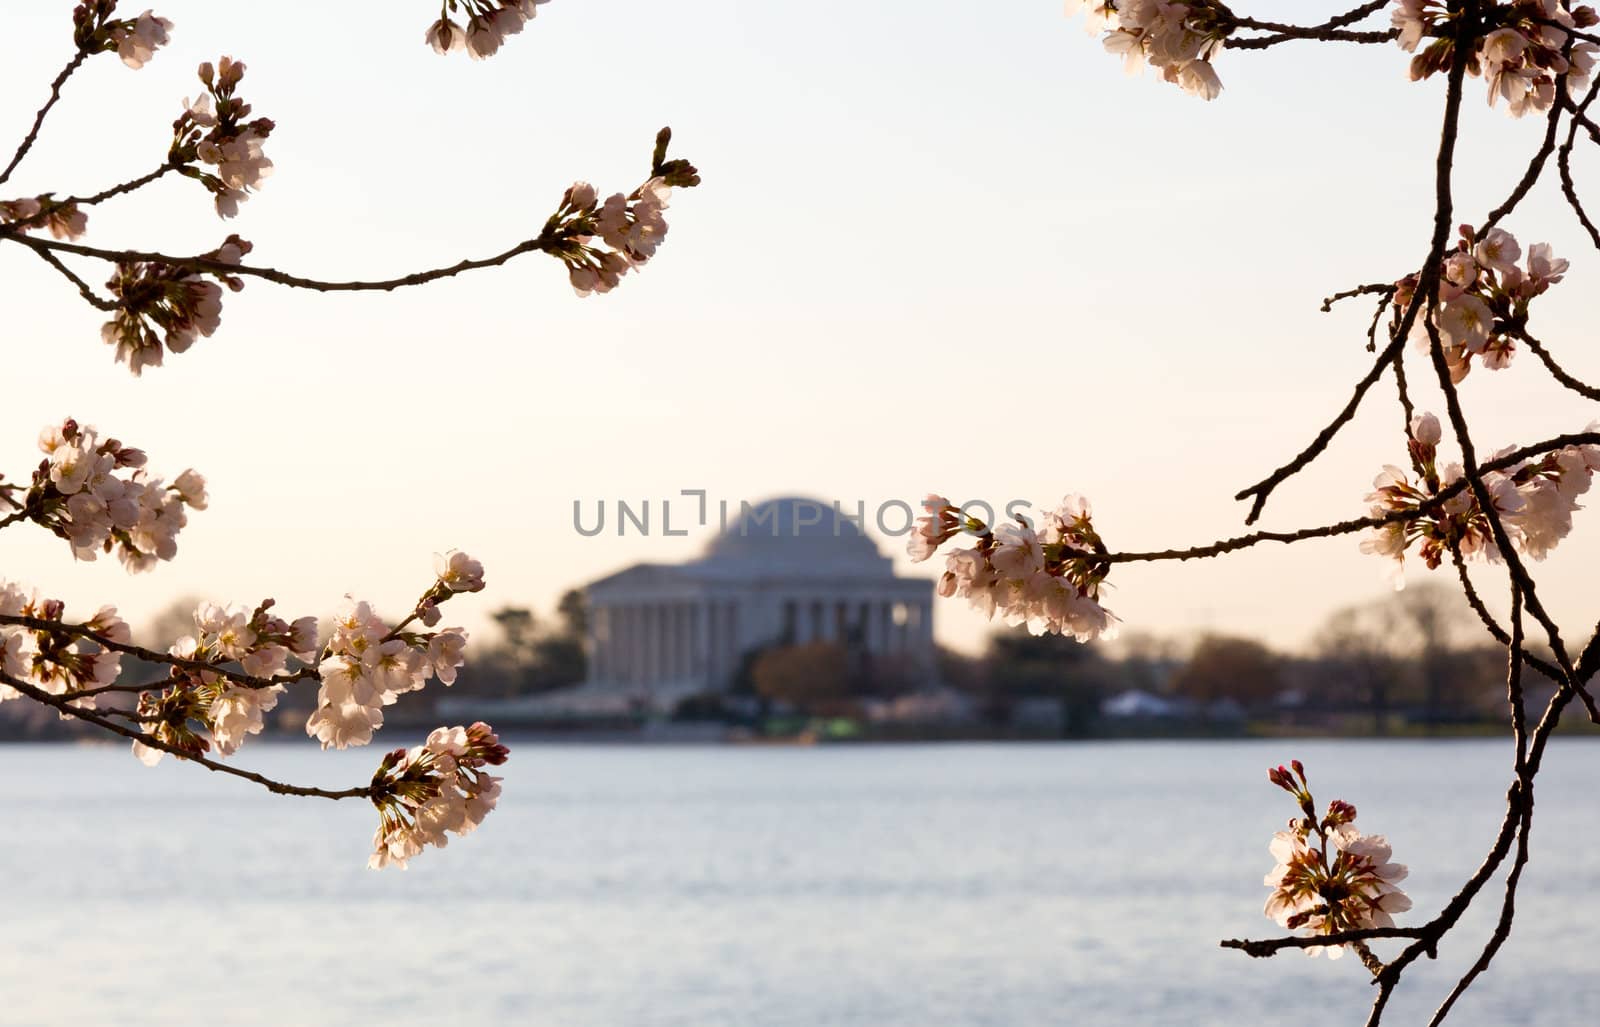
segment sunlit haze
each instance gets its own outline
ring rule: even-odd
[[[156,472],[204,471],[213,501],[183,533],[178,560],[132,578],[112,559],[73,565],[63,543],[23,529],[0,535],[6,577],[44,587],[84,613],[112,601],[137,625],[182,595],[251,602],[269,594],[290,614],[327,612],[346,591],[402,611],[431,580],[433,552],[467,549],[488,567],[489,590],[449,611],[474,631],[505,603],[549,609],[562,591],[637,561],[693,558],[715,530],[688,524],[699,489],[716,505],[800,493],[873,509],[935,490],[960,500],[1092,498],[1099,530],[1116,550],[1197,544],[1242,531],[1246,507],[1230,498],[1297,452],[1338,410],[1367,366],[1365,300],[1319,314],[1322,296],[1413,271],[1427,251],[1440,80],[1412,85],[1397,47],[1287,47],[1217,58],[1227,91],[1207,104],[1151,80],[1130,83],[1058,3],[971,4],[561,2],[551,5],[492,62],[441,59],[421,44],[430,4],[278,2],[267,19],[256,4],[168,0],[174,42],[138,74],[107,58],[79,71],[7,196],[94,191],[156,167],[200,62],[226,52],[250,65],[244,94],[274,121],[274,176],[233,222],[219,222],[200,187],[178,178],[92,210],[89,242],[193,254],[237,231],[256,245],[252,262],[325,278],[380,277],[486,255],[535,234],[574,178],[625,191],[645,177],[653,133],[668,123],[705,185],[674,195],[671,233],[650,266],[608,295],[577,299],[559,263],[541,254],[423,289],[348,297],[298,292],[254,281],[226,302],[220,331],[134,381],[99,338],[100,315],[22,246],[6,249],[6,333],[20,359],[0,409],[0,470],[25,481],[40,427],[69,415],[149,451]],[[1133,632],[1246,632],[1297,649],[1334,607],[1383,596],[1382,566],[1346,538],[1195,563],[1117,567],[1107,601]],[[1373,474],[1406,455],[1388,379],[1328,454],[1269,503],[1263,525],[1290,528],[1360,516]],[[1580,429],[1594,417],[1523,352],[1508,372],[1475,372],[1462,390],[1482,451]],[[1469,89],[1458,169],[1458,221],[1476,221],[1502,199],[1545,126],[1493,112]],[[68,2],[7,4],[11,51],[0,69],[10,136],[19,135],[71,48]],[[1584,605],[1600,535],[1580,529],[1560,549],[1540,593],[1575,634],[1600,612]],[[1600,377],[1582,285],[1540,299],[1540,332],[1578,377]],[[1594,255],[1547,182],[1506,227],[1573,260],[1574,283],[1594,274]],[[961,602],[937,607],[938,638],[973,649],[990,627]],[[653,505],[652,534],[617,536],[616,501]],[[604,500],[608,530],[589,538],[574,530],[575,501],[589,525]],[[671,497],[683,537],[660,532],[660,503]],[[878,538],[907,574],[904,541]]]

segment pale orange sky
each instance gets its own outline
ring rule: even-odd
[[[489,253],[535,233],[574,177],[611,191],[639,183],[654,129],[669,122],[707,184],[674,198],[671,233],[654,262],[610,296],[576,299],[556,262],[543,257],[398,295],[322,296],[254,283],[227,301],[219,334],[134,381],[98,340],[100,315],[26,251],[1,247],[13,371],[0,412],[0,468],[25,479],[40,426],[69,414],[150,451],[155,470],[205,472],[214,502],[181,536],[178,561],[132,579],[113,562],[73,565],[64,543],[23,527],[0,534],[2,572],[85,607],[115,601],[135,623],[180,594],[249,601],[271,594],[292,614],[328,611],[346,591],[398,611],[429,581],[432,552],[462,547],[486,562],[491,588],[452,611],[471,628],[505,602],[549,607],[562,590],[640,559],[687,559],[707,538],[578,537],[571,503],[655,499],[698,487],[732,503],[794,492],[872,505],[937,489],[958,498],[1055,500],[1070,490],[1092,497],[1101,533],[1118,549],[1195,544],[1240,531],[1245,508],[1229,497],[1294,453],[1336,411],[1367,364],[1364,304],[1320,315],[1320,297],[1359,282],[1396,278],[1419,263],[1427,244],[1440,83],[1409,84],[1398,48],[1294,48],[1219,58],[1225,94],[1207,105],[1149,79],[1128,79],[1058,4],[780,5],[554,1],[491,62],[438,58],[421,44],[429,2],[171,3],[175,41],[139,73],[101,57],[72,80],[35,153],[4,194],[98,189],[156,166],[199,61],[226,52],[249,63],[242,93],[279,124],[266,149],[278,171],[233,223],[220,223],[195,183],[175,180],[92,211],[90,243],[202,251],[236,230],[257,245],[254,261],[311,275],[375,277]],[[1334,606],[1382,597],[1380,567],[1345,538],[1193,565],[1118,567],[1109,604],[1134,631],[1244,631],[1297,647]],[[1405,456],[1387,383],[1330,453],[1269,505],[1265,525],[1286,528],[1358,515],[1373,474]],[[1600,379],[1589,331],[1595,259],[1548,188],[1506,226],[1573,259],[1570,278],[1538,302],[1534,328],[1582,378]],[[1525,353],[1509,372],[1474,372],[1464,391],[1484,450],[1584,426],[1593,406],[1565,398]],[[0,144],[10,149],[70,51],[69,4],[31,1],[7,12],[11,38],[29,41],[0,68]],[[1480,87],[1470,91],[1460,172],[1463,221],[1499,202],[1541,129],[1484,108]],[[1600,611],[1585,606],[1596,526],[1581,512],[1576,533],[1545,567],[1547,600],[1575,635]],[[987,627],[959,602],[938,607],[939,638],[972,647]]]

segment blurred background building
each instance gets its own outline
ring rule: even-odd
[[[806,497],[782,497],[747,506],[713,539],[699,558],[678,564],[642,563],[594,581],[584,589],[587,611],[587,678],[580,686],[536,697],[544,713],[594,714],[672,710],[688,696],[726,693],[739,688],[755,654],[779,648],[827,646],[869,674],[891,668],[896,675],[929,681],[935,677],[932,579],[897,577],[891,561],[852,519],[829,502]]]

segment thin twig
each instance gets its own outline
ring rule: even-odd
[[[49,99],[37,112],[33,123],[29,131],[18,147],[6,168],[0,172],[0,184],[4,184],[34,145],[44,121],[51,110],[59,100],[61,90],[66,81],[82,64],[90,53],[84,49],[79,49],[74,56],[51,83],[51,90]]]
[[[1591,400],[1600,400],[1600,388],[1591,386],[1567,372],[1556,361],[1546,348],[1523,328],[1519,327],[1511,333],[1513,337],[1525,343],[1528,347],[1540,360],[1549,372],[1562,386]]]
[[[76,286],[84,300],[102,311],[110,312],[118,309],[118,304],[113,301],[102,298],[81,278],[52,253],[47,250],[37,249],[32,251]]]

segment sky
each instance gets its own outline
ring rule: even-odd
[[[1230,497],[1296,453],[1342,405],[1366,367],[1364,303],[1319,314],[1323,295],[1413,271],[1427,251],[1442,82],[1411,83],[1399,48],[1307,45],[1220,55],[1223,96],[1208,105],[1150,77],[1130,78],[1058,3],[923,3],[556,0],[489,62],[437,56],[423,45],[429,0],[260,3],[166,0],[174,41],[140,72],[102,56],[78,73],[4,197],[101,189],[158,165],[198,63],[227,53],[249,65],[240,93],[278,124],[266,148],[277,171],[234,221],[221,223],[197,184],[174,179],[92,210],[89,243],[199,253],[236,231],[255,244],[253,262],[316,277],[381,277],[493,253],[536,233],[574,178],[625,192],[645,177],[654,130],[670,123],[676,152],[700,166],[705,185],[674,194],[670,233],[654,261],[608,296],[575,297],[558,262],[535,253],[507,266],[396,294],[322,295],[255,283],[227,299],[219,332],[135,381],[98,339],[102,316],[26,250],[0,246],[10,372],[0,415],[0,470],[25,481],[40,427],[69,415],[148,451],[157,472],[203,471],[213,499],[181,535],[178,560],[132,578],[114,561],[74,564],[65,543],[22,525],[0,534],[0,573],[69,601],[69,613],[112,601],[137,625],[183,596],[252,602],[269,594],[290,614],[329,612],[346,592],[399,612],[431,581],[433,553],[458,547],[484,560],[490,587],[449,612],[474,631],[506,603],[549,609],[562,591],[637,561],[693,558],[710,536],[579,535],[572,511],[706,490],[713,503],[801,493],[868,508],[937,491],[959,500],[1055,502],[1068,491],[1091,497],[1099,531],[1116,550],[1194,545],[1242,531],[1246,508]],[[1383,568],[1349,537],[1198,563],[1117,567],[1107,603],[1134,632],[1240,632],[1303,648],[1332,609],[1384,597]],[[1262,526],[1286,529],[1361,515],[1373,475],[1406,457],[1392,386],[1382,385],[1324,458],[1273,497]],[[1596,258],[1547,183],[1505,227],[1574,261],[1569,280],[1538,301],[1532,328],[1580,378],[1600,379],[1589,296]],[[1594,406],[1564,395],[1524,353],[1509,371],[1473,373],[1462,392],[1482,450],[1584,427]],[[69,0],[22,0],[6,10],[16,47],[0,68],[0,145],[8,154],[71,52]],[[1480,83],[1469,86],[1458,175],[1460,220],[1478,219],[1510,189],[1542,129],[1487,109]],[[1576,532],[1540,570],[1547,603],[1574,635],[1593,620],[1594,515],[1580,512]],[[938,638],[961,649],[978,647],[989,626],[955,600],[937,609]],[[1308,23],[1337,8],[1321,2],[1301,12]],[[879,540],[911,574],[903,544]]]

